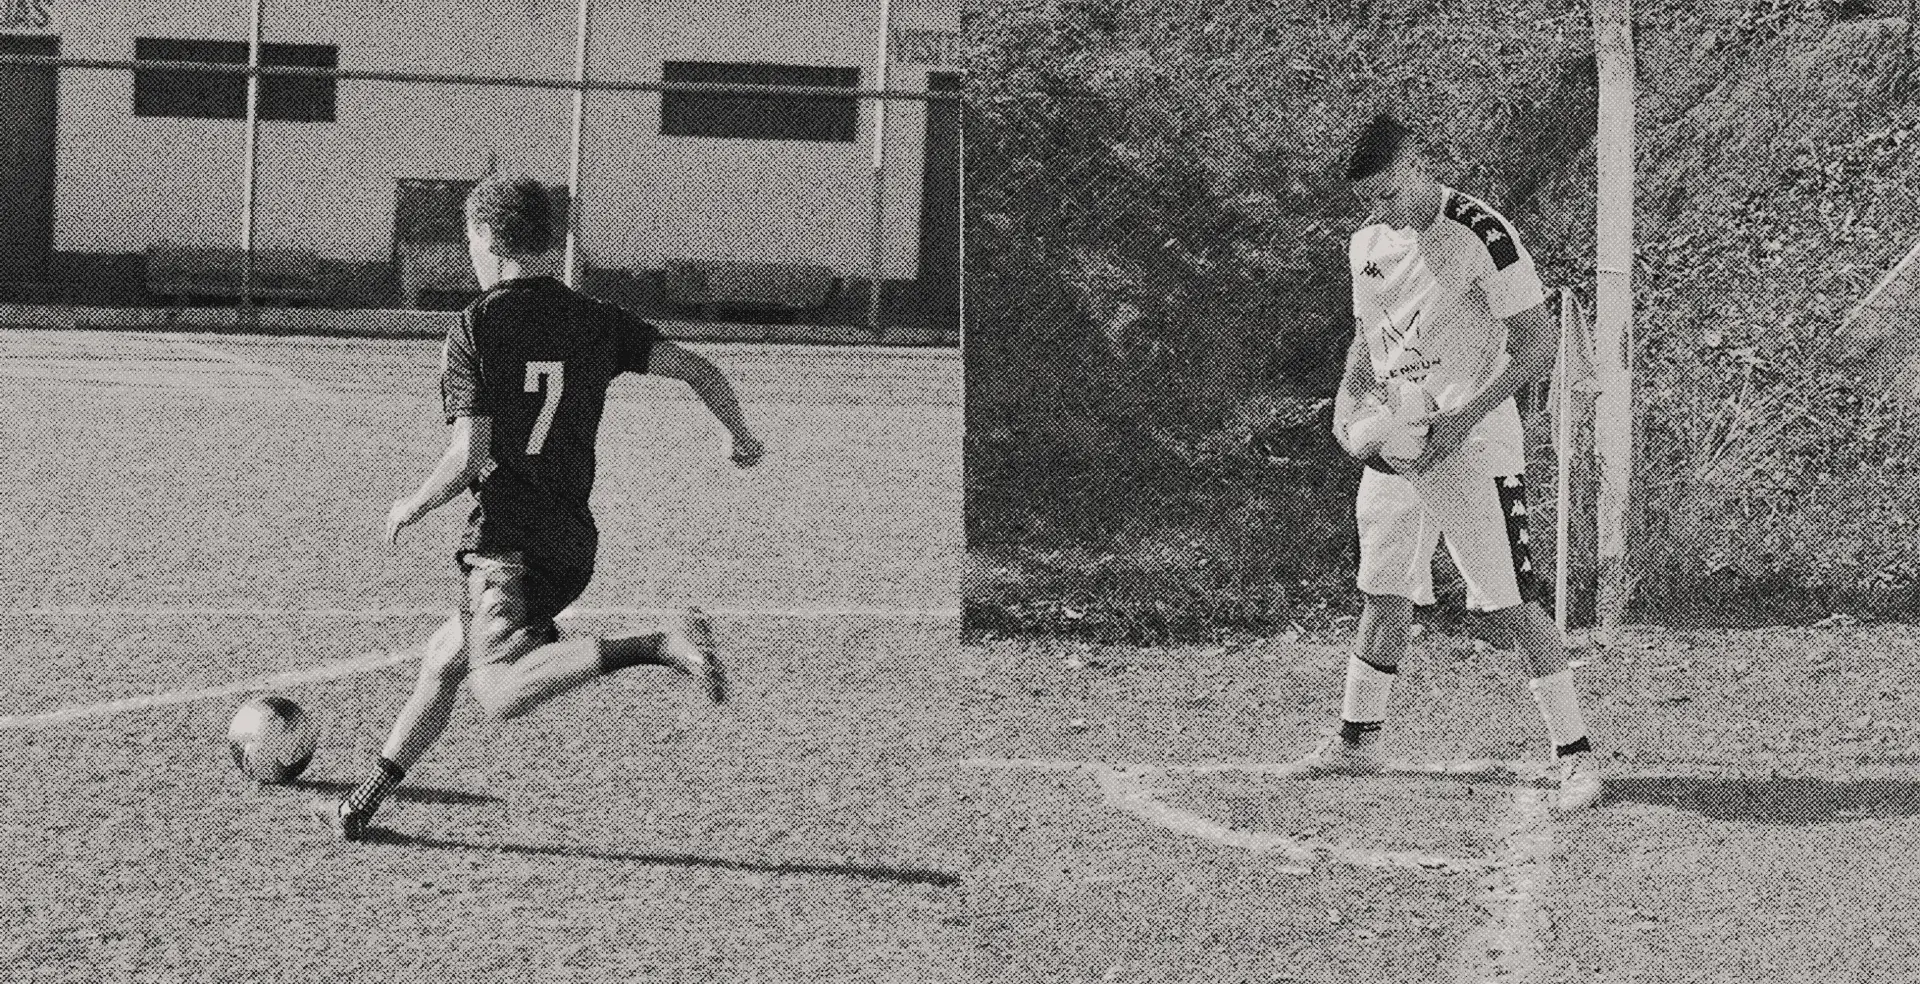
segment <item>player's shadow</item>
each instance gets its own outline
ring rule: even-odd
[[[693,868],[773,875],[830,876],[863,880],[950,887],[960,884],[961,878],[954,873],[937,870],[876,865],[790,862],[752,862],[687,854],[611,852],[571,846],[534,845],[468,842],[405,834],[376,826],[369,830],[365,839],[369,843],[522,856],[582,859],[651,866]]]
[[[1851,782],[1834,782],[1813,777],[1736,775],[1704,777],[1695,775],[1618,776],[1607,781],[1606,800],[1643,803],[1692,812],[1711,819],[1789,825],[1805,825],[1920,816],[1920,782],[1880,777]]]
[[[496,798],[489,795],[425,787],[407,786],[402,785],[391,794],[397,801],[450,805],[485,805],[501,802]],[[355,788],[355,784],[331,780],[301,779],[289,784],[295,788],[335,797],[344,796]]]

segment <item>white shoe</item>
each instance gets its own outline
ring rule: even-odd
[[[725,703],[729,696],[727,676],[716,646],[710,617],[699,608],[687,608],[668,623],[663,648],[671,667],[702,680],[711,699],[716,703]]]
[[[1563,757],[1559,762],[1560,782],[1556,810],[1563,813],[1578,811],[1592,806],[1603,795],[1605,770],[1598,755],[1592,752],[1580,752]]]
[[[1353,775],[1375,773],[1382,770],[1383,766],[1373,750],[1374,740],[1367,737],[1358,742],[1350,742],[1336,734],[1326,736],[1312,752],[1294,763],[1308,773]]]

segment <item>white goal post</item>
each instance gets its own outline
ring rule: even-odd
[[[1599,580],[1597,601],[1599,629],[1603,638],[1616,638],[1626,614],[1632,589],[1626,535],[1630,511],[1634,448],[1632,356],[1633,351],[1634,129],[1635,66],[1631,0],[1594,0],[1593,23],[1599,92],[1597,131],[1595,354],[1599,389],[1595,417],[1595,448],[1601,469],[1597,522]]]

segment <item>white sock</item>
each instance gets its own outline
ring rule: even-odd
[[[1386,719],[1390,693],[1396,674],[1381,671],[1356,655],[1349,655],[1341,715],[1343,721],[1359,724],[1376,724]]]
[[[1570,670],[1563,670],[1555,674],[1531,680],[1527,684],[1544,720],[1550,741],[1557,751],[1586,737],[1587,732]]]

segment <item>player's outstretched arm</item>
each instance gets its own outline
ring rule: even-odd
[[[729,458],[740,467],[751,467],[764,456],[764,448],[745,422],[737,397],[727,377],[707,359],[683,347],[670,342],[660,341],[653,344],[647,370],[650,374],[683,381],[695,392],[718,421],[725,427],[729,437]]]
[[[490,462],[491,418],[483,416],[461,416],[454,420],[448,446],[438,463],[413,496],[394,502],[387,515],[386,533],[389,543],[396,542],[400,530],[418,520],[452,499],[481,476]]]

